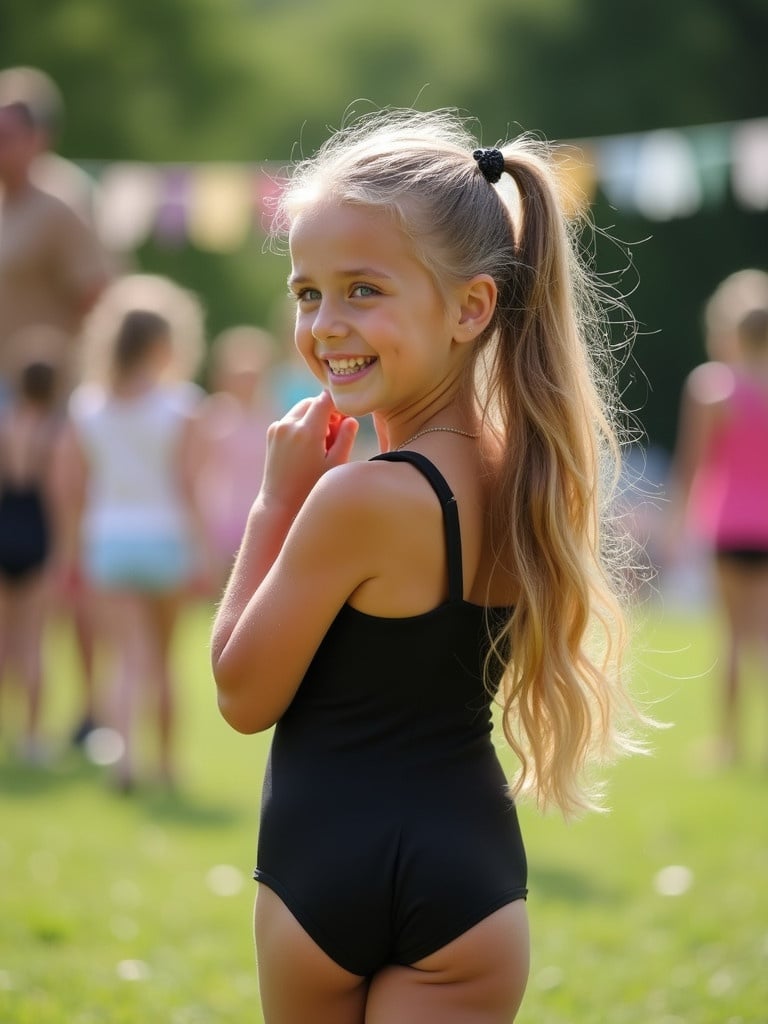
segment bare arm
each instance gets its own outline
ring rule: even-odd
[[[685,515],[694,481],[704,460],[715,429],[722,415],[733,384],[732,372],[722,364],[709,363],[696,368],[686,380],[682,395],[677,439],[671,475],[671,502],[670,517],[672,526],[670,544],[673,550],[678,546],[684,527]]]
[[[208,456],[206,440],[200,408],[188,413],[182,428],[176,462],[176,474],[196,555],[194,586],[207,593],[213,588],[216,579],[215,562],[201,504],[200,474],[206,463]]]
[[[80,535],[86,495],[88,470],[86,459],[72,422],[66,422],[55,443],[51,467],[50,490],[53,515],[55,559],[62,570],[70,572],[80,564]]]
[[[357,428],[356,420],[334,421],[335,412],[326,393],[300,403],[283,419],[269,428],[267,460],[262,487],[251,512],[247,529],[212,629],[212,661],[221,712],[234,728],[248,733],[272,726],[286,708],[324,634],[343,603],[361,580],[360,547],[353,553],[337,537],[360,528],[359,491],[354,482],[356,466],[347,466]],[[337,467],[342,475],[327,481],[320,479]]]

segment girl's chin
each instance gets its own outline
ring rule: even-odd
[[[360,398],[356,400],[349,396],[344,394],[340,394],[330,386],[329,390],[335,406],[339,413],[345,416],[353,417],[359,420],[371,415],[377,411],[378,407],[371,407],[370,403]]]
[[[369,414],[371,411],[364,403],[351,401],[343,396],[336,393],[331,386],[329,390],[335,406],[339,413],[345,416],[351,416],[357,418]]]

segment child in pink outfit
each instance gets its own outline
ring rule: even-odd
[[[214,342],[212,348],[211,379],[212,393],[203,403],[198,420],[203,454],[197,482],[199,502],[220,583],[228,574],[241,541],[250,509],[261,483],[266,452],[266,429],[275,416],[264,383],[274,347],[270,335],[256,327],[240,326],[224,331]]]
[[[683,400],[676,465],[683,522],[703,539],[713,554],[718,594],[729,632],[722,704],[721,738],[723,758],[731,761],[739,754],[739,712],[743,662],[748,649],[753,648],[762,656],[768,676],[768,277],[765,297],[743,313],[736,325],[732,362],[709,362],[695,369],[688,378]]]
[[[703,457],[693,484],[689,506],[690,522],[722,558],[746,550],[768,557],[768,389],[765,382],[753,379],[746,371],[719,364],[706,364],[695,371],[689,385],[701,400],[720,407],[703,452]]]

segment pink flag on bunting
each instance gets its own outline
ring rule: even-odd
[[[763,210],[768,209],[768,117],[743,123],[735,127],[733,134],[731,178],[734,196],[741,205],[750,209]]]

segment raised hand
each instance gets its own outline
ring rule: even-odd
[[[261,492],[262,500],[277,501],[298,511],[319,478],[328,470],[349,461],[359,425],[357,419],[345,416],[336,409],[328,391],[323,391],[320,395],[300,401],[281,419],[270,425],[267,434],[267,455]]]

